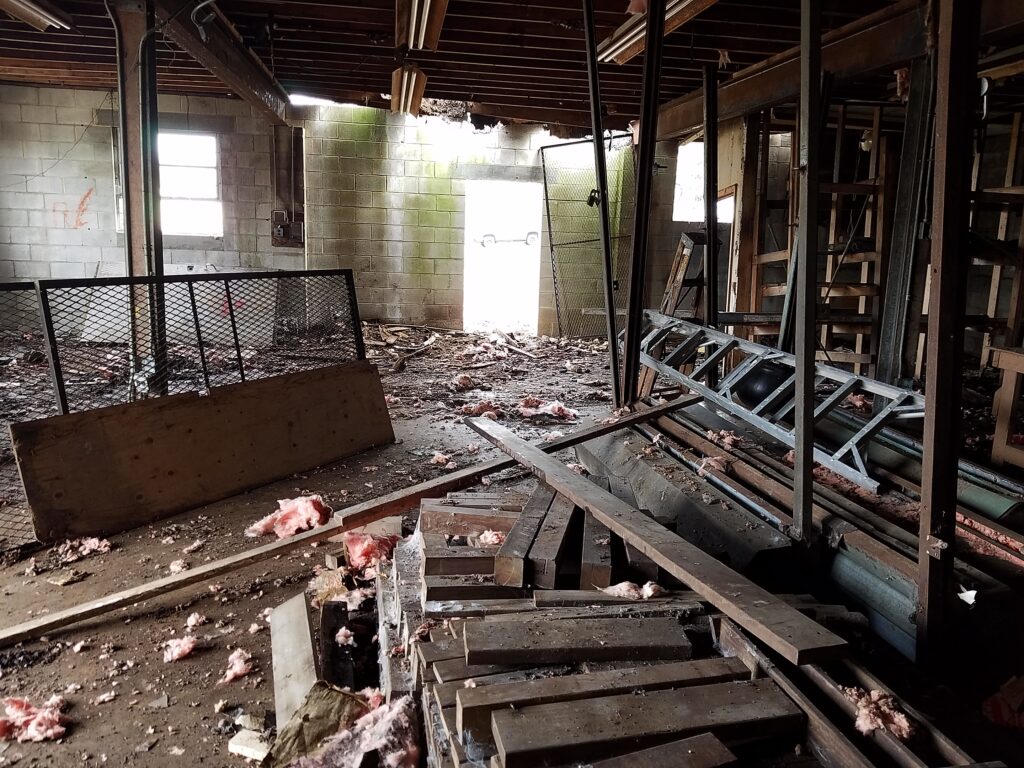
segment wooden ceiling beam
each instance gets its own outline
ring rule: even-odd
[[[620,65],[627,63],[644,50],[645,46],[644,31],[647,25],[647,13],[628,18],[615,32],[600,43],[597,50],[599,60],[606,60],[610,58]],[[664,37],[668,35],[714,5],[719,0],[680,0],[667,4],[664,26]],[[622,47],[624,39],[630,39],[633,41]],[[610,51],[617,51],[613,55]]]
[[[499,119],[535,123],[543,123],[582,127],[591,127],[589,110],[546,109],[529,106],[517,106],[475,102],[470,102],[469,109],[471,113],[494,117]],[[625,130],[629,121],[628,117],[607,116],[604,121],[605,127],[610,129]]]

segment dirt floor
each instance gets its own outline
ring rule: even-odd
[[[524,418],[517,409],[524,396],[560,401],[583,417],[608,414],[610,385],[603,344],[560,344],[542,339],[513,341],[534,357],[510,351],[506,341],[442,332],[428,348],[393,368],[399,357],[421,347],[433,333],[420,329],[378,331],[367,326],[368,356],[379,364],[395,427],[396,443],[152,525],[110,537],[112,552],[90,556],[65,568],[55,564],[53,551],[45,548],[0,569],[0,623],[7,626],[169,574],[170,563],[183,558],[192,566],[242,551],[255,543],[242,535],[245,526],[275,509],[275,500],[319,492],[336,510],[450,471],[430,461],[439,451],[460,467],[498,454],[461,423],[461,408],[489,400],[504,422],[529,439],[575,428],[556,418]],[[261,718],[274,712],[269,626],[263,613],[303,590],[330,545],[314,546],[235,572],[210,585],[199,585],[83,623],[61,633],[0,652],[0,697],[20,695],[38,704],[59,693],[70,702],[68,733],[59,742],[23,743],[0,742],[0,765],[118,765],[151,766],[242,764],[242,758],[229,754],[217,702]],[[208,618],[195,632],[200,647],[186,660],[163,663],[163,643],[185,634],[186,618],[195,611]],[[217,684],[235,647],[251,652],[255,671],[239,681]],[[496,477],[492,490],[524,482],[519,471]],[[86,575],[81,581],[58,587],[71,568]],[[460,372],[472,377],[472,384],[451,382]],[[196,541],[203,542],[197,550],[184,553]],[[94,703],[112,692],[112,701]]]

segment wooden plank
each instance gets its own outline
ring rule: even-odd
[[[495,584],[493,576],[477,574],[475,575],[453,575],[423,576],[422,581],[421,597],[424,602],[435,601],[485,600],[524,598],[528,593],[521,588],[504,586]]]
[[[579,585],[582,590],[594,590],[612,585],[612,559],[611,532],[590,513],[586,513],[584,518]]]
[[[511,511],[521,512],[529,497],[527,494],[517,492],[509,493],[487,492],[453,492],[446,495],[447,500],[457,506],[490,509],[494,508]]]
[[[488,616],[497,614],[520,613],[524,611],[530,611],[534,609],[532,598],[512,598],[508,599],[479,600],[442,600],[428,601],[422,604],[423,618],[468,618]]]
[[[669,600],[664,602],[650,601],[642,601],[629,604],[610,604],[561,608],[525,609],[492,612],[486,615],[480,614],[471,618],[478,619],[488,622],[517,621],[530,621],[607,618],[687,618],[701,615],[704,611],[704,605],[698,601]],[[456,629],[461,637],[461,626]]]
[[[348,604],[342,600],[328,600],[322,603],[319,613],[320,624],[318,633],[320,666],[324,681],[341,688],[355,686],[352,652],[352,646],[338,644],[335,639],[339,630],[348,625]]]
[[[436,499],[426,499],[421,502],[419,521],[419,529],[425,533],[439,533],[458,536],[477,536],[488,530],[500,531],[506,533],[511,530],[520,513],[513,511],[494,509],[484,510],[445,504]]]
[[[452,637],[446,640],[416,643],[416,656],[422,666],[427,667],[436,662],[451,659],[461,658],[464,653],[463,644]]]
[[[521,587],[526,585],[532,577],[528,567],[529,563],[528,556],[530,550],[554,498],[554,491],[543,484],[539,484],[524,507],[520,517],[513,526],[494,559],[494,574],[496,583],[509,586]]]
[[[302,704],[319,677],[319,657],[314,648],[312,627],[307,594],[300,593],[275,608],[270,615],[272,658],[274,681],[274,702],[277,722],[286,723]]]
[[[734,763],[736,758],[721,741],[709,732],[699,735],[611,758],[594,762],[590,768],[716,768]]]
[[[524,668],[509,672],[490,675],[477,676],[473,678],[473,686],[478,688],[485,686],[548,678],[568,674],[571,668],[567,666],[550,666],[548,667]],[[465,680],[453,680],[446,683],[434,683],[434,691],[435,697],[440,707],[455,707],[457,703],[457,692],[466,688]]]
[[[462,657],[454,659],[438,661],[432,665],[433,674],[437,682],[442,683],[479,677],[512,672],[517,670],[516,665],[498,664],[470,664]]]
[[[591,512],[617,535],[638,547],[669,573],[793,663],[809,663],[834,658],[846,652],[847,645],[845,641],[701,550],[587,480],[490,420],[472,419],[465,423],[526,466],[537,476],[585,510]]]
[[[567,536],[575,508],[574,504],[564,496],[556,495],[543,521],[530,549],[528,557],[535,587],[555,588],[559,563],[567,543]]]
[[[423,499],[474,485],[484,477],[516,466],[516,460],[496,458],[351,506],[324,526],[195,567],[183,573],[158,579],[69,608],[53,612],[0,630],[0,647],[31,639],[86,619],[94,617],[199,583],[281,555],[315,542],[325,541],[342,533],[391,515],[404,513]],[[647,421],[700,401],[700,396],[688,396],[650,408],[643,408],[612,423],[598,423],[542,445],[541,451],[558,451],[635,424]]]
[[[518,664],[565,663],[582,661],[688,659],[691,653],[690,642],[679,622],[674,618],[568,619],[561,621],[533,621],[521,632],[510,633],[506,625],[484,622],[472,622],[464,628],[466,659],[469,664]]]
[[[718,683],[749,678],[749,670],[739,659],[716,657],[694,661],[687,661],[647,667],[628,668],[472,688],[464,688],[456,692],[457,721],[460,732],[469,731],[475,739],[487,743],[491,742],[490,725],[492,712],[505,708],[514,708],[637,691],[646,691]]]
[[[376,367],[363,361],[213,388],[207,397],[193,393],[169,396],[10,425],[14,448],[37,536],[44,542],[73,536],[104,535],[132,528],[351,456],[368,448],[393,442],[394,436]]]
[[[631,606],[646,605],[665,605],[677,602],[689,605],[699,602],[699,598],[692,592],[685,591],[675,592],[659,597],[644,601],[633,600],[629,598],[612,595],[596,590],[536,590],[533,595],[534,605],[539,609],[592,606],[623,605]]]
[[[492,712],[492,729],[499,754],[506,768],[525,768],[541,764],[573,763],[607,755],[614,752],[654,745],[672,739],[712,731],[723,740],[744,740],[799,736],[802,724],[802,713],[770,679],[742,682],[732,682],[673,690],[650,691],[641,697],[631,693]]]
[[[478,574],[493,574],[496,549],[492,547],[440,546],[426,544],[424,548],[421,571],[422,576],[448,576]]]

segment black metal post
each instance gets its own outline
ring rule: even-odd
[[[632,252],[623,364],[623,399],[629,405],[637,400],[639,381],[642,316],[645,298],[649,227],[652,197],[652,181],[656,150],[661,64],[664,28],[665,0],[650,0],[647,13],[644,61],[644,73],[636,184]]]
[[[353,272],[349,269],[343,276],[349,298],[349,306],[354,336],[357,359],[362,360],[366,358],[364,337],[362,330]]]
[[[556,249],[551,228],[551,212],[550,199],[548,193],[547,175],[545,155],[545,148],[542,147],[539,152],[542,166],[542,177],[544,181],[545,192],[544,196],[548,227],[548,240],[552,274],[553,299],[555,304],[556,318],[558,336],[561,337],[563,330],[561,307],[559,299],[559,293]]]
[[[186,282],[188,290],[191,309],[195,326],[197,343],[202,369],[204,384],[207,391],[209,391],[210,387],[208,367],[204,348],[200,321],[195,294],[193,281],[190,280]]]
[[[718,154],[717,68],[715,64],[707,64],[704,70],[703,89],[704,139],[704,199],[707,240],[704,256],[704,324],[713,328],[718,327],[718,258],[720,247],[717,229]]]
[[[796,364],[796,380],[794,426],[795,440],[793,534],[799,540],[812,535],[814,424],[814,399],[816,340],[815,314],[817,298],[819,171],[821,104],[821,33],[820,0],[801,0],[800,71],[801,75],[800,102],[799,166],[800,176],[799,217],[797,238],[799,253],[796,270],[796,309],[794,329]]]
[[[598,193],[599,229],[603,254],[603,275],[608,339],[614,401],[617,407],[623,405],[622,396],[615,311],[614,282],[612,259],[606,159],[603,139],[602,110],[594,19],[593,0],[583,0],[585,39],[586,37],[588,74],[595,164],[595,176]]]
[[[243,361],[241,354],[239,338],[233,300],[230,287],[230,280],[224,281],[226,299],[236,354],[236,357],[241,381],[245,382],[245,377]]]
[[[68,413],[68,403],[59,354],[48,296],[45,288],[37,281],[35,285],[41,323],[46,339],[45,349],[48,360],[52,383],[54,390],[58,414],[63,415]]]

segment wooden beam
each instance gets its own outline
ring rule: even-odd
[[[506,120],[539,124],[554,124],[589,128],[591,124],[591,117],[589,112],[582,110],[554,109],[536,107],[503,105],[479,102],[469,102],[468,109],[470,113],[488,116]],[[630,116],[606,115],[602,118],[604,129],[627,130],[630,120]]]
[[[600,761],[593,763],[591,768],[715,768],[719,766],[732,765],[737,758],[711,732],[698,735]]]
[[[494,572],[495,584],[520,587],[532,582],[532,574],[529,570],[528,555],[554,497],[554,491],[539,483],[536,489],[523,509],[522,513],[509,532],[494,558]]]
[[[351,506],[326,525],[190,569],[186,572],[159,579],[0,630],[0,648],[54,631],[86,619],[94,617],[233,572],[249,565],[264,561],[315,542],[326,541],[348,530],[362,526],[381,518],[407,511],[423,499],[472,486],[488,475],[516,466],[516,460],[498,458]],[[559,451],[603,435],[668,414],[678,408],[698,402],[701,398],[697,396],[688,396],[621,417],[613,423],[602,423],[591,426],[544,444],[540,451]]]
[[[917,662],[936,670],[951,649],[948,617],[953,597],[958,452],[962,426],[961,397],[963,345],[963,328],[958,319],[965,313],[967,260],[962,257],[967,250],[971,154],[963,150],[972,143],[976,101],[975,71],[979,44],[979,4],[957,0],[938,0],[935,128],[929,309],[928,319],[918,565]]]
[[[611,57],[617,64],[623,65],[645,50],[645,39],[642,31],[646,24],[646,13],[634,16],[623,24],[599,45],[598,53],[603,59],[608,55],[604,52],[612,49],[616,43],[626,36],[635,37],[634,41]],[[664,22],[664,35],[666,36],[688,22],[715,4],[718,0],[683,0],[667,10]]]
[[[559,494],[553,501],[539,528],[528,555],[533,584],[542,588],[551,589],[555,587],[559,568],[568,540],[568,534],[574,515],[575,508],[573,502]]]
[[[528,468],[542,480],[609,527],[614,534],[636,546],[670,574],[687,584],[691,589],[792,662],[806,663],[842,655],[846,649],[846,642],[696,547],[542,452],[519,438],[509,430],[487,419],[469,419],[466,424]]]
[[[157,0],[156,13],[161,24],[160,31],[222,82],[238,96],[254,107],[259,115],[273,124],[287,125],[286,115],[289,102],[287,93],[256,55],[243,43],[241,35],[220,11],[208,4],[198,11],[197,18],[202,19],[205,13],[212,13],[213,17],[209,22],[201,24],[190,16],[199,4],[198,0]]]
[[[395,47],[422,50],[437,50],[438,45],[448,5],[448,0],[395,0]]]

